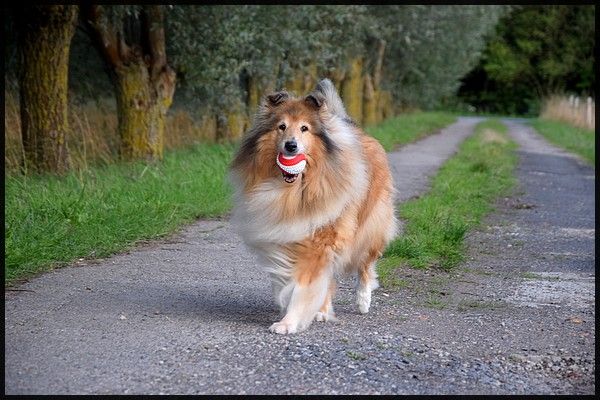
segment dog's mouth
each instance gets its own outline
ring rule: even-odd
[[[300,174],[290,174],[284,171],[282,171],[282,175],[285,182],[287,183],[291,183],[295,182],[299,175]]]

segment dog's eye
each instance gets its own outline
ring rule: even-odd
[[[301,132],[304,132],[308,130],[308,127],[303,125],[302,127],[301,125]]]
[[[284,124],[280,124],[278,128],[283,131],[286,129],[286,125]]]

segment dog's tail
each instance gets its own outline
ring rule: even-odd
[[[324,97],[327,105],[330,111],[335,115],[343,119],[349,119],[343,104],[342,100],[337,92],[335,87],[331,81],[331,80],[327,79],[323,79],[317,84],[316,91],[321,93]]]

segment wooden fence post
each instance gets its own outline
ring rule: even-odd
[[[587,99],[587,114],[586,112],[587,119],[586,117],[588,127],[591,128],[592,126],[592,99],[593,98],[589,97]]]

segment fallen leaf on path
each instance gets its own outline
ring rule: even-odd
[[[578,317],[571,317],[566,320],[568,321],[576,324],[580,324],[584,322],[586,322],[585,321]]]

